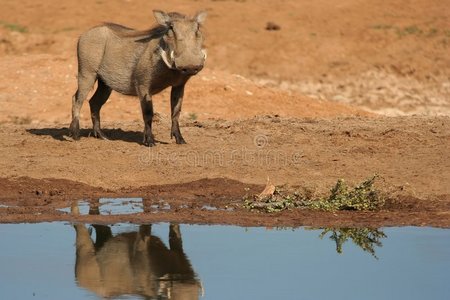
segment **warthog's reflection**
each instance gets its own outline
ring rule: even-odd
[[[198,299],[201,289],[201,285],[196,276],[188,259],[183,250],[180,230],[178,225],[171,224],[169,232],[169,248],[157,237],[151,234],[151,225],[141,225],[137,232],[123,233],[113,236],[110,226],[100,225],[93,225],[96,233],[95,243],[91,238],[88,228],[83,224],[74,225],[76,232],[76,255],[75,274],[79,286],[87,289],[103,297],[112,297],[122,295],[140,295],[150,299]]]

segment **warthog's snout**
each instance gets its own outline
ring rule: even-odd
[[[203,69],[203,65],[191,65],[187,66],[184,66],[178,69],[181,73],[189,75],[194,75],[198,73],[199,71]]]
[[[176,55],[174,51],[171,51],[169,55],[166,51],[161,51],[161,56],[166,65],[171,69],[177,70],[185,75],[194,75],[203,69],[207,57],[207,53],[205,49],[202,49],[199,53],[194,55],[190,52],[186,51],[181,55]]]
[[[206,61],[207,54],[205,49],[202,49],[200,52],[193,55],[187,55],[186,53],[183,55],[174,57],[174,64],[175,68],[181,72],[182,74],[189,75],[194,75],[196,74],[203,69],[205,61]]]

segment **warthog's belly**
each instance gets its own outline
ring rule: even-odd
[[[104,83],[113,90],[122,94],[137,96],[135,85],[132,83],[131,74],[128,74],[128,72],[115,72],[111,70],[100,69],[98,73],[99,76]]]

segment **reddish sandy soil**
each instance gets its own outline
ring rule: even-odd
[[[110,1],[64,0],[39,2],[26,0],[3,2],[0,17],[0,222],[29,222],[62,220],[109,223],[119,221],[144,222],[167,221],[191,223],[213,223],[268,226],[367,226],[424,225],[450,227],[450,18],[449,1],[360,1],[356,0],[284,1],[169,1],[156,6],[144,0]],[[154,126],[157,146],[149,149],[142,146],[142,123],[138,99],[114,93],[102,111],[102,124],[111,141],[103,141],[90,137],[89,105],[83,106],[81,122],[83,137],[77,143],[67,138],[67,126],[70,121],[71,97],[76,88],[76,38],[83,30],[107,20],[142,29],[153,25],[152,8],[191,13],[204,8],[209,14],[206,26],[208,60],[206,68],[188,83],[180,124],[188,145],[176,145],[169,135],[170,124],[168,90],[155,97],[155,108],[158,114]],[[330,213],[296,210],[273,214],[265,214],[246,211],[241,205],[243,195],[261,192],[268,177],[275,184],[309,189],[318,194],[326,193],[339,177],[355,184],[374,174],[381,175],[376,187],[389,197],[386,206],[379,212],[346,212]],[[148,212],[130,216],[74,216],[55,209],[70,206],[79,199],[95,199],[106,197],[143,197],[147,204],[163,201],[173,207],[170,211]],[[201,209],[205,204],[219,208],[232,207],[233,211]],[[268,21],[279,25],[280,31],[265,30]]]

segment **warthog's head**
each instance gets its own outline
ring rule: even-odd
[[[206,58],[206,51],[203,47],[203,36],[201,30],[201,26],[206,17],[206,12],[201,12],[192,18],[187,17],[178,13],[167,13],[155,10],[154,15],[158,23],[167,28],[166,34],[162,38],[161,55],[164,62],[169,68],[178,70],[183,73],[189,75],[193,75],[197,73],[203,68]]]

